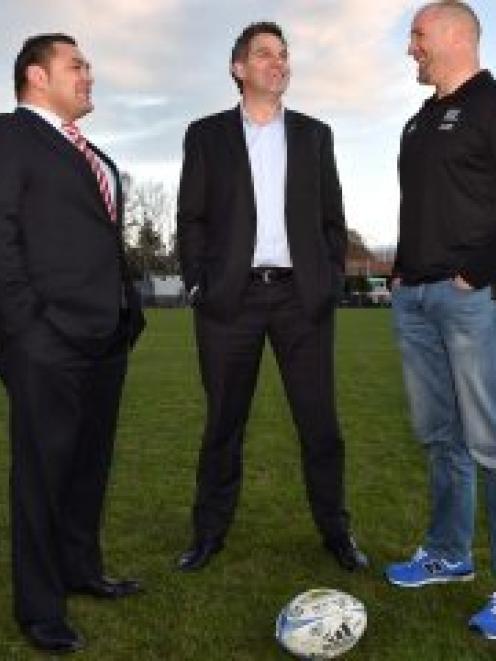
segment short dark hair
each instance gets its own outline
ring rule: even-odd
[[[27,38],[17,56],[14,67],[14,82],[16,98],[19,100],[27,83],[26,73],[29,66],[34,64],[46,67],[53,54],[55,44],[59,43],[63,43],[76,46],[77,44],[74,38],[65,34],[59,33],[48,33],[34,36]]]
[[[267,21],[262,21],[248,25],[237,38],[232,49],[230,62],[231,66],[231,74],[241,93],[242,91],[242,82],[235,75],[232,69],[234,62],[247,59],[250,43],[254,37],[260,34],[271,34],[279,38],[284,45],[288,44],[281,28],[276,23]]]

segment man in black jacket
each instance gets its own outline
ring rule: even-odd
[[[437,2],[424,6],[414,17],[409,52],[417,62],[419,83],[433,85],[436,91],[403,130],[399,163],[401,192],[400,233],[393,283],[393,305],[395,326],[402,355],[405,381],[415,430],[426,448],[430,474],[432,505],[427,537],[410,561],[391,564],[385,572],[391,584],[416,587],[434,583],[471,580],[475,574],[471,551],[474,525],[475,477],[473,458],[482,466],[486,481],[488,519],[491,533],[492,563],[496,571],[496,315],[490,284],[496,280],[496,84],[489,72],[480,70],[478,52],[480,24],[472,9],[460,2]],[[473,617],[469,623],[488,637],[496,637],[495,601],[491,600],[488,607]]]
[[[207,399],[207,418],[198,467],[196,498],[193,511],[194,544],[179,559],[178,568],[185,571],[202,567],[222,546],[237,504],[241,481],[243,434],[266,336],[272,344],[302,444],[303,467],[312,514],[326,546],[349,571],[367,564],[349,533],[343,486],[343,446],[335,410],[333,358],[333,311],[343,278],[346,233],[340,187],[334,159],[332,133],[324,123],[283,108],[280,101],[289,80],[288,49],[280,28],[270,22],[247,26],[234,45],[230,69],[243,97],[238,107],[194,122],[187,130],[178,209],[178,233],[180,257],[186,286],[195,309],[195,323],[201,373]]]
[[[66,594],[83,593],[103,598],[115,598],[136,592],[140,585],[135,581],[117,581],[104,577],[100,544],[100,520],[111,455],[120,396],[126,369],[128,349],[143,327],[142,313],[124,263],[121,230],[123,208],[120,181],[115,165],[80,133],[74,122],[92,110],[91,94],[92,78],[88,64],[72,38],[58,33],[28,38],[17,58],[15,68],[16,93],[19,104],[14,114],[0,116],[0,323],[2,375],[9,395],[12,448],[12,522],[13,572],[15,616],[31,643],[50,652],[74,651],[84,645],[80,636],[65,621]]]

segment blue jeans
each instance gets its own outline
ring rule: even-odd
[[[414,286],[399,285],[393,289],[393,312],[395,328],[402,356],[404,377],[414,429],[427,451],[432,502],[430,520],[424,546],[427,550],[454,562],[470,557],[474,528],[476,476],[474,459],[483,466],[485,481],[493,572],[496,571],[496,305],[491,299],[489,287],[479,290],[460,290],[450,279],[439,282]]]

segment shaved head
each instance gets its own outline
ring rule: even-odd
[[[417,78],[420,83],[435,86],[439,97],[449,94],[480,70],[479,54],[480,23],[475,13],[467,4],[453,0],[427,3],[416,12],[412,25],[408,52],[414,59],[418,66]]]
[[[481,25],[477,15],[474,11],[468,4],[454,0],[440,0],[442,1],[429,3],[425,5],[417,12],[417,16],[425,12],[433,13],[442,21],[463,32],[478,43],[481,35]]]

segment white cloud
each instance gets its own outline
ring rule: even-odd
[[[110,95],[106,97],[107,103],[135,110],[137,109],[152,108],[164,108],[169,104],[169,100],[167,97],[158,95],[152,96],[146,96],[136,93],[132,94]]]
[[[320,0],[311,3],[306,0],[295,0],[289,12],[289,21],[292,37],[291,49],[294,54],[294,73],[293,90],[298,97],[308,99],[314,108],[322,111],[363,111],[368,112],[384,105],[384,91],[393,90],[403,71],[402,63],[398,64],[398,54],[391,46],[391,36],[399,19],[416,4],[415,0],[375,0],[373,4],[365,0],[343,0],[331,3]]]

